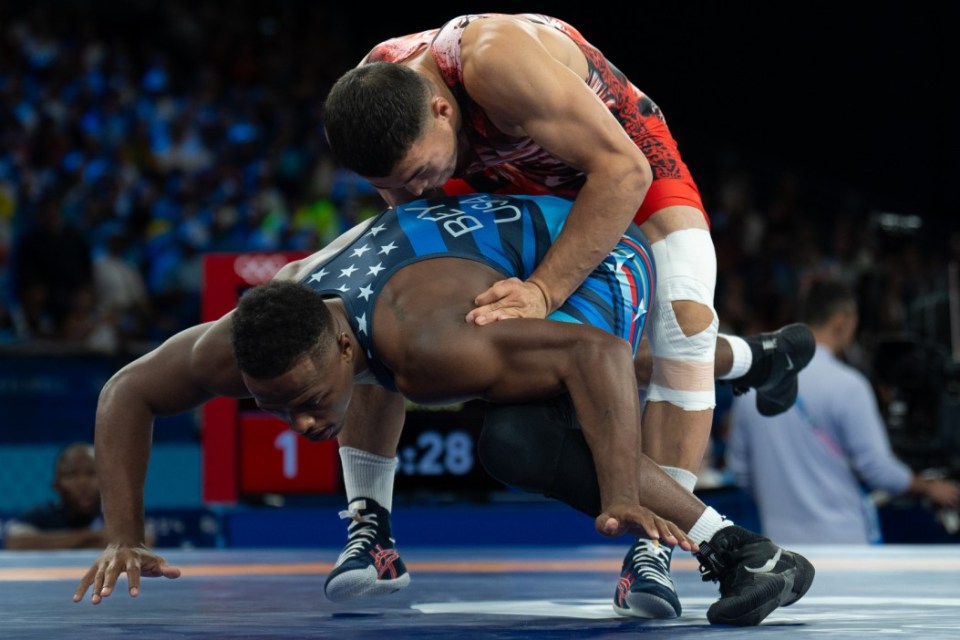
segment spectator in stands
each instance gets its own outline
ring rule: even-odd
[[[143,275],[134,265],[127,261],[125,254],[130,241],[129,234],[119,225],[107,232],[102,253],[94,261],[94,280],[100,317],[110,328],[112,334],[120,347],[130,340],[145,338],[148,332],[148,326],[153,314],[152,307]]]
[[[79,442],[67,445],[56,458],[53,487],[59,498],[31,509],[7,523],[5,533],[5,545],[7,550],[36,550],[59,549],[102,548],[106,545],[102,529],[102,520],[100,512],[100,493],[94,461],[94,446],[88,443]]]
[[[92,256],[90,246],[80,229],[64,220],[60,199],[55,193],[47,193],[40,198],[30,218],[31,223],[14,244],[12,275],[15,295],[20,301],[20,332],[25,337],[60,339],[68,319],[80,307],[93,288]]]

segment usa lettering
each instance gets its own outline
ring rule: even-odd
[[[417,219],[439,223],[442,228],[450,235],[455,238],[482,229],[485,225],[480,219],[460,209],[446,207],[441,204],[427,207],[411,207],[409,211],[416,214]],[[520,219],[521,215],[520,209],[514,206],[505,204],[501,201],[497,202],[480,201],[472,203],[474,209],[493,216],[493,224],[500,224],[512,222]]]
[[[476,196],[471,198],[466,198],[462,200],[463,204],[468,205],[475,210],[491,212],[494,214],[494,220],[495,224],[499,224],[513,222],[520,219],[521,215],[521,210],[517,207],[508,203],[508,201],[485,196]]]
[[[454,219],[443,222],[442,226],[445,231],[453,237],[456,238],[460,236],[480,229],[484,226],[477,218],[464,214]]]

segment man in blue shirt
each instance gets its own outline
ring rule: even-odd
[[[94,448],[92,444],[77,442],[66,446],[56,458],[54,479],[52,485],[57,494],[58,499],[30,509],[9,522],[6,527],[5,547],[10,550],[35,550],[58,549],[103,548],[106,544],[100,514],[100,495],[94,460]]]
[[[864,544],[879,540],[875,509],[863,489],[884,491],[894,495],[909,493],[925,497],[935,504],[954,507],[960,504],[960,485],[953,481],[921,478],[893,454],[871,385],[862,373],[840,359],[854,339],[858,321],[856,298],[849,288],[835,280],[814,283],[805,299],[803,319],[813,332],[818,347],[812,361],[800,374],[798,399],[789,411],[774,417],[762,417],[756,409],[751,394],[736,398],[731,413],[731,432],[726,461],[738,484],[751,492],[756,502],[765,535],[792,543],[841,543]]]

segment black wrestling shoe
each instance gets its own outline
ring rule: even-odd
[[[756,626],[779,606],[787,606],[799,600],[811,586],[815,572],[813,565],[801,555],[782,549],[766,538],[734,525],[719,530],[708,542],[701,542],[696,556],[700,563],[702,580],[719,582],[721,598],[710,606],[706,615],[710,623],[743,626]]]
[[[811,331],[805,324],[795,322],[776,331],[743,338],[750,346],[753,356],[753,362],[749,371],[743,376],[729,381],[735,395],[741,395],[752,388],[757,390],[756,406],[762,415],[770,417],[785,412],[795,403],[798,392],[797,375],[810,361],[815,353],[816,343]]]
[[[391,593],[407,586],[410,581],[410,576],[395,547],[395,542],[391,535],[390,512],[371,499],[359,498],[350,502],[348,510],[339,512],[341,519],[351,519],[348,529],[348,542],[327,578],[324,587],[325,596],[330,600],[337,602],[361,596],[373,596]]]

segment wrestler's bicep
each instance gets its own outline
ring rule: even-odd
[[[477,370],[485,377],[484,398],[496,402],[534,400],[563,392],[570,367],[570,349],[575,343],[574,333],[554,322],[530,319],[514,319],[479,328],[478,333],[483,334],[482,347],[483,355],[478,357]]]

